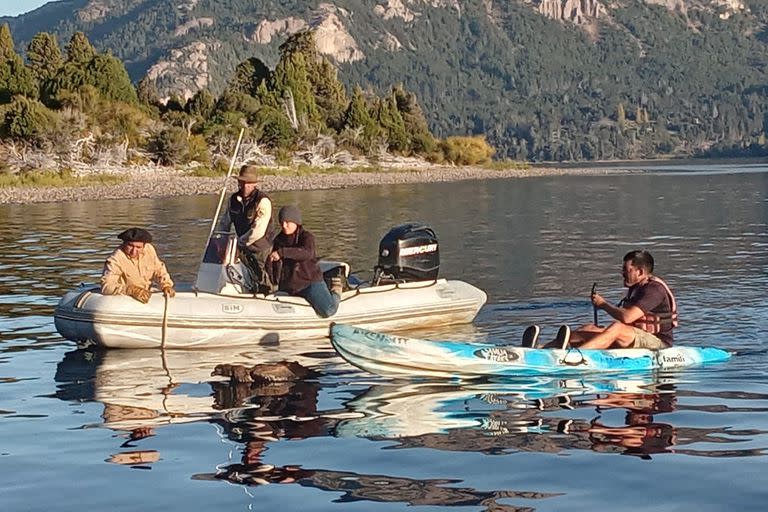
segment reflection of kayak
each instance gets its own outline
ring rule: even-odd
[[[657,351],[637,349],[585,350],[572,349],[560,350],[523,348],[523,347],[450,341],[434,341],[389,335],[347,325],[334,324],[331,329],[331,342],[340,355],[350,363],[369,372],[389,376],[428,376],[448,378],[475,378],[485,376],[510,377],[532,375],[570,374],[588,372],[627,372],[657,369],[672,369],[724,361],[730,357],[730,353],[720,349],[709,347],[673,347]]]
[[[589,381],[581,379],[565,379],[557,377],[535,376],[518,379],[508,379],[503,382],[483,382],[458,384],[430,382],[402,383],[375,386],[346,403],[346,407],[360,415],[342,420],[335,427],[336,436],[378,437],[387,438],[409,437],[434,433],[444,433],[458,429],[477,429],[492,431],[499,426],[493,418],[495,412],[518,410],[521,416],[532,409],[531,402],[538,401],[542,406],[548,401],[567,408],[577,396],[592,396],[596,394],[635,391],[649,393],[648,389],[656,382],[650,378],[632,379],[593,379]],[[515,429],[521,433],[529,430],[529,423],[521,420]],[[503,427],[507,433],[514,427],[508,422]]]

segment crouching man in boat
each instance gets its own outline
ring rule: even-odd
[[[162,290],[164,295],[169,298],[175,296],[174,284],[164,264],[158,257],[152,242],[152,236],[147,230],[140,228],[129,228],[117,236],[123,242],[106,260],[101,280],[101,292],[105,295],[127,295],[145,304],[149,301],[151,295],[150,288],[154,282]]]
[[[279,210],[279,221],[282,229],[275,239],[273,249],[268,258],[268,270],[274,282],[279,283],[278,290],[305,298],[320,317],[327,318],[336,313],[342,293],[342,283],[340,278],[333,278],[331,291],[326,284],[318,262],[315,247],[315,239],[312,233],[303,228],[300,210],[296,205],[287,205]]]
[[[673,342],[673,330],[678,324],[677,305],[673,294],[668,285],[661,279],[653,275],[654,259],[648,251],[636,250],[626,254],[623,259],[622,273],[624,286],[629,288],[627,294],[617,305],[612,305],[596,292],[591,295],[593,305],[609,314],[615,321],[606,327],[590,324],[584,325],[571,333],[567,326],[562,326],[555,340],[547,345],[548,348],[566,348],[568,344],[583,349],[636,348],[656,350],[669,347]]]
[[[258,167],[253,165],[243,165],[237,177],[239,190],[231,195],[228,204],[228,213],[221,218],[218,228],[219,231],[229,231],[230,225],[234,225],[241,257],[252,274],[254,288],[253,292],[271,293],[274,289],[265,268],[266,260],[271,251],[274,234],[272,227],[272,203],[268,196],[258,188]]]

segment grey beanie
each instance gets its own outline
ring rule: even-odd
[[[289,221],[293,222],[298,225],[302,225],[302,220],[301,213],[297,205],[286,205],[280,209],[278,217],[281,224],[285,221]]]

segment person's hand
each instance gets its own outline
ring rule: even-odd
[[[133,285],[128,285],[126,288],[126,294],[138,301],[145,304],[148,303],[151,296],[151,294],[149,290]]]
[[[280,256],[278,252],[279,251],[274,251],[270,253],[269,258],[268,256],[269,261],[278,261],[280,260]]]
[[[606,304],[606,300],[599,294],[595,293],[591,295],[591,301],[594,306],[600,308],[604,305]]]
[[[171,298],[175,297],[176,293],[173,287],[167,286],[163,288],[163,295],[167,298]]]

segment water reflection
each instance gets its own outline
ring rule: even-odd
[[[592,444],[592,450],[602,452],[619,452],[628,455],[637,455],[645,459],[651,459],[651,454],[668,452],[678,441],[676,428],[669,424],[655,421],[654,415],[674,412],[677,399],[673,385],[666,385],[660,392],[646,393],[608,393],[603,396],[597,395],[590,403],[598,409],[622,409],[626,411],[623,425],[607,425],[598,415],[586,425],[568,425],[575,432],[586,432]]]
[[[697,391],[677,382],[674,375],[650,374],[629,379],[592,377],[583,379],[531,378],[482,383],[398,382],[366,383],[357,373],[345,384],[340,377],[347,371],[330,354],[309,342],[286,353],[283,349],[261,348],[251,352],[231,351],[78,350],[67,353],[56,369],[57,398],[68,401],[96,401],[103,405],[101,426],[120,432],[126,442],[106,457],[109,461],[129,465],[149,465],[161,459],[157,452],[136,450],[141,440],[153,436],[158,428],[180,423],[205,421],[219,425],[226,438],[242,445],[242,461],[226,465],[213,477],[246,483],[295,482],[308,477],[300,466],[272,467],[263,463],[262,456],[271,443],[286,439],[306,439],[314,437],[358,437],[376,441],[390,441],[388,448],[403,449],[422,448],[501,455],[519,452],[559,453],[576,450],[633,455],[648,459],[657,454],[672,453],[710,457],[763,456],[765,447],[739,447],[744,441],[766,434],[760,430],[689,426],[691,414],[765,413],[768,395],[738,391]],[[216,377],[214,368],[223,363],[248,366],[287,359],[301,369],[299,380],[272,382]]]
[[[443,506],[483,506],[485,511],[529,512],[534,509],[528,506],[518,507],[497,502],[501,499],[514,498],[528,500],[537,500],[559,496],[559,493],[551,493],[509,490],[479,491],[471,488],[451,486],[462,481],[449,479],[416,479],[386,475],[378,475],[315,469],[302,469],[296,466],[290,466],[278,468],[272,466],[243,464],[231,464],[216,473],[195,474],[193,478],[199,480],[226,480],[234,483],[253,486],[274,483],[296,483],[304,487],[310,487],[324,491],[341,492],[340,503],[363,500],[381,503],[402,503],[413,506],[420,505]]]

